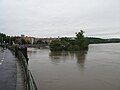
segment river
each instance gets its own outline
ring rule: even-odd
[[[30,59],[29,62],[29,67],[37,84],[38,90],[120,90],[120,43],[113,43],[111,44],[93,44],[89,45],[89,49],[88,51],[74,52],[52,52],[48,49],[41,49],[29,48],[28,51],[28,55]]]

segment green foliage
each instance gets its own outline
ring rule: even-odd
[[[84,34],[84,31],[81,30],[80,32],[76,33],[76,40],[75,38],[76,45],[80,46],[79,47],[79,51],[80,50],[88,49],[88,42],[86,38],[85,38],[83,34]]]
[[[63,51],[64,50],[68,50],[69,44],[70,46],[69,39],[66,37],[60,39],[62,46]]]
[[[29,40],[25,41],[26,40],[22,38],[21,40],[19,36],[11,36],[11,37],[6,35],[2,33],[0,33],[0,43],[3,43],[5,40],[5,43],[9,43],[11,46],[13,43],[13,42],[17,44],[31,44],[31,42]]]
[[[9,43],[10,37],[11,36],[6,36],[5,34],[1,33],[0,34],[0,41],[2,44],[5,40],[5,43]]]
[[[60,41],[58,40],[53,40],[50,44],[50,50],[53,51],[61,51],[62,49],[62,45]]]
[[[118,38],[109,39],[105,39],[93,37],[87,37],[86,39],[88,40],[89,44],[93,44],[106,43],[120,43],[120,39]]]
[[[28,43],[24,40],[26,39],[21,39],[21,44],[26,44]]]
[[[70,38],[65,37],[60,39],[61,40],[53,40],[50,44],[50,50],[53,51],[63,51],[61,50],[68,51],[76,51],[88,49],[88,43],[86,37],[85,39],[83,33],[85,32],[81,30],[80,32],[76,33],[76,37],[74,41],[74,38],[73,40]]]

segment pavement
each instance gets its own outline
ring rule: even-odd
[[[4,50],[3,51],[0,47],[0,90],[25,90],[24,85],[23,77],[22,75],[22,71],[18,61],[17,58],[15,58],[14,54],[9,50],[8,49]]]

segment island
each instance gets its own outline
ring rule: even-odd
[[[87,50],[88,48],[89,43],[88,42],[86,38],[84,36],[84,31],[82,30],[79,31],[81,32],[75,33],[76,35],[76,37],[72,38],[65,37],[59,38],[55,40],[52,40],[49,46],[50,46],[50,50],[53,51],[74,51]]]

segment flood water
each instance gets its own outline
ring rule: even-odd
[[[120,44],[115,43],[113,44],[97,44],[89,45],[89,49],[88,51],[74,52],[52,52],[48,49],[41,49],[29,48],[28,51],[29,59],[30,57],[29,63],[29,67],[33,75],[37,85],[38,89],[39,90],[120,90]]]

